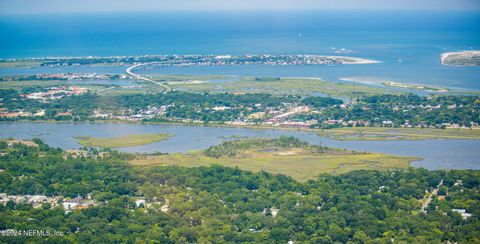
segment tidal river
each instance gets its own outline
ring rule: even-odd
[[[74,137],[79,136],[104,137],[113,137],[131,134],[166,133],[176,135],[168,140],[141,146],[121,148],[118,151],[143,153],[164,152],[172,153],[203,149],[235,137],[247,137],[268,138],[277,137],[282,135],[293,136],[313,144],[320,144],[332,147],[361,151],[377,152],[405,156],[413,156],[423,158],[423,160],[412,162],[412,166],[430,169],[480,169],[480,140],[429,140],[407,141],[338,141],[319,136],[312,132],[238,128],[191,126],[156,124],[115,124],[93,123],[41,123],[15,122],[13,123],[0,123],[0,138],[10,137],[26,139],[33,138],[40,138],[51,146],[69,149],[81,147]]]

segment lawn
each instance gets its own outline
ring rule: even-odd
[[[133,134],[119,137],[97,138],[82,136],[76,138],[81,145],[91,147],[113,148],[128,147],[143,145],[165,140],[173,136],[172,134]]]

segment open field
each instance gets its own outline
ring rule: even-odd
[[[480,140],[480,129],[441,129],[419,128],[400,128],[378,127],[345,127],[343,128],[338,128],[326,130],[322,130],[318,132],[319,135],[328,137],[337,140],[414,140],[437,139],[463,139]]]
[[[133,165],[146,167],[157,165],[172,165],[188,167],[208,166],[215,164],[230,167],[238,167],[243,170],[247,170],[255,172],[263,170],[275,174],[284,174],[290,176],[299,181],[303,182],[316,177],[322,173],[329,173],[338,174],[358,169],[373,169],[382,170],[398,168],[407,168],[410,162],[418,158],[404,157],[374,153],[347,154],[325,153],[312,153],[300,148],[288,148],[272,152],[263,150],[254,149],[245,151],[233,157],[224,157],[216,158],[206,156],[202,151],[197,151],[186,153],[179,153],[167,155],[156,155],[140,156],[129,162]]]
[[[165,140],[173,136],[174,135],[168,134],[134,134],[125,136],[117,137],[101,138],[85,137],[78,137],[76,138],[80,144],[84,146],[108,148],[115,148],[136,146],[148,144],[160,141]]]
[[[363,85],[355,85],[338,83],[325,81],[317,78],[263,78],[245,77],[237,81],[227,82],[211,82],[196,84],[173,84],[172,87],[179,90],[201,92],[222,92],[245,93],[261,93],[259,92],[281,95],[287,94],[310,95],[317,93],[337,97],[348,97],[362,95],[367,95],[395,93],[387,89],[370,87]]]

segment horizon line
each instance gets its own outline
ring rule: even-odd
[[[207,13],[221,13],[236,12],[240,13],[255,12],[264,12],[266,11],[270,13],[281,12],[354,12],[358,13],[365,12],[397,12],[401,13],[410,12],[430,12],[434,13],[449,12],[470,12],[474,13],[476,12],[480,13],[480,9],[414,9],[399,9],[387,8],[383,9],[371,8],[370,9],[364,8],[348,8],[350,9],[342,8],[331,9],[319,8],[297,8],[289,9],[285,8],[273,9],[232,9],[227,8],[223,9],[179,9],[147,10],[117,10],[111,11],[105,10],[83,11],[69,11],[47,12],[24,12],[10,13],[0,12],[0,16],[24,16],[28,15],[32,16],[53,15],[83,14],[115,14],[138,13],[184,13],[193,12],[198,13],[202,12]]]

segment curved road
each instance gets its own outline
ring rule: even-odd
[[[154,80],[140,75],[135,73],[132,71],[133,69],[141,66],[146,65],[153,64],[151,63],[140,63],[142,64],[137,64],[129,67],[126,69],[126,73],[136,79],[141,80],[147,81],[155,84],[162,87],[165,90],[164,93],[169,92],[173,89],[169,86],[160,82]]]

